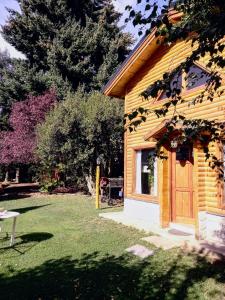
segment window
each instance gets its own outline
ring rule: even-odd
[[[180,90],[188,91],[192,89],[203,85],[206,84],[210,77],[210,75],[200,67],[196,65],[192,65],[194,66],[191,66],[188,73],[184,76],[180,73],[175,74],[170,84],[170,88],[172,92],[175,92],[177,89]],[[163,91],[159,97],[158,100],[163,100],[169,98],[169,96],[167,93],[170,91]]]
[[[155,196],[157,195],[157,161],[155,157],[154,156],[154,150],[152,150],[146,149],[148,150],[144,150],[136,151],[136,191],[134,191],[138,194],[143,194]]]
[[[191,66],[188,73],[186,77],[186,89],[189,90],[190,90],[196,87],[206,84],[208,79],[209,79],[209,74],[205,71],[199,67],[195,65],[194,65],[192,66]]]
[[[222,189],[222,199],[221,203],[222,201],[222,206],[224,206],[225,204],[225,142],[223,142],[222,147],[222,151],[223,167],[223,174]]]
[[[181,73],[176,73],[178,74],[175,74],[170,84],[170,87],[171,91],[174,91],[178,89],[181,90],[182,88],[182,77]],[[163,92],[160,97],[159,100],[162,100],[168,98],[167,93],[167,91],[163,91]]]
[[[192,157],[192,145],[186,145],[184,144],[182,145],[178,147],[177,146],[176,153],[176,160],[179,161],[191,161]]]

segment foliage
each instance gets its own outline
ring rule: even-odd
[[[54,189],[58,187],[59,183],[56,179],[52,178],[45,178],[45,179],[41,181],[40,191],[42,192],[51,193],[52,193]]]
[[[224,40],[225,32],[225,2],[221,0],[202,0],[198,1],[192,0],[184,0],[170,1],[164,0],[164,5],[161,11],[157,1],[138,0],[138,3],[144,6],[144,14],[136,8],[126,7],[130,12],[130,17],[133,21],[134,26],[141,25],[140,34],[143,32],[143,28],[147,29],[146,33],[149,33],[149,26],[156,29],[156,36],[159,43],[169,46],[180,40],[190,40],[193,51],[184,61],[175,68],[163,74],[162,79],[155,82],[142,93],[143,98],[148,100],[156,97],[160,91],[165,91],[168,98],[160,108],[150,110],[142,108],[139,108],[126,116],[128,126],[132,131],[146,119],[146,115],[154,114],[158,117],[165,117],[169,111],[173,110],[173,117],[167,125],[169,133],[173,131],[178,123],[180,127],[186,128],[182,133],[182,142],[198,139],[201,143],[206,154],[206,158],[212,158],[215,162],[214,166],[219,162],[213,155],[209,153],[208,145],[210,141],[220,141],[221,137],[220,133],[224,126],[221,122],[202,119],[188,119],[178,110],[178,104],[182,103],[186,100],[182,97],[181,90],[177,85],[171,86],[171,82],[175,75],[183,71],[188,72],[193,63],[197,62],[203,57],[209,54],[209,58],[205,66],[210,71],[205,90],[204,92],[192,99],[191,104],[194,105],[204,103],[208,101],[213,101],[215,97],[220,97],[225,91],[221,88],[222,80],[221,71],[225,66],[224,50],[225,48]],[[181,18],[174,23],[170,17],[175,11],[181,14]],[[162,136],[164,140],[160,140],[157,147],[158,155],[160,155],[160,148],[162,144],[169,135]],[[209,134],[205,136],[206,129]]]
[[[0,158],[0,163],[5,165],[16,164],[27,164],[32,163],[36,161],[34,154],[34,150],[36,146],[36,133],[35,131],[37,124],[43,122],[46,114],[56,103],[56,96],[54,91],[52,90],[40,96],[29,96],[25,101],[14,103],[12,109],[10,116],[9,122],[12,130],[8,131],[1,131]]]
[[[20,12],[10,9],[9,10],[10,16],[7,23],[3,28],[3,33],[8,42],[21,52],[25,54],[31,64],[41,64],[42,68],[46,68],[47,56],[47,52],[52,41],[57,34],[57,31],[61,28],[66,25],[67,21],[72,18],[84,26],[86,21],[86,17],[88,16],[95,19],[102,7],[107,1],[103,0],[99,0],[94,2],[90,0],[74,1],[66,0],[58,1],[52,0],[48,1],[44,0],[19,0]]]
[[[97,92],[86,94],[80,90],[69,97],[63,102],[59,103],[57,107],[51,112],[42,125],[38,126],[38,142],[37,153],[42,163],[45,168],[58,168],[65,176],[65,181],[79,177],[84,178],[93,175],[97,157],[100,156],[106,172],[108,173],[113,164],[121,164],[123,149],[122,145],[123,133],[122,119],[123,121],[123,107],[120,101],[108,98]]]
[[[63,78],[68,80],[71,84],[74,90],[82,83],[87,91],[94,89],[100,90],[103,84],[105,84],[120,62],[124,60],[128,52],[127,47],[130,43],[130,36],[118,32],[116,27],[110,30],[107,18],[103,15],[101,19],[97,24],[88,19],[85,29],[80,24],[73,21],[69,22],[66,26],[60,29],[57,36],[53,41],[52,46],[48,53],[48,66]]]
[[[73,187],[66,187],[60,186],[62,187],[56,187],[53,191],[53,193],[76,193],[77,191],[77,189]]]
[[[41,94],[51,87],[52,85],[46,73],[45,77],[42,71],[38,72],[35,68],[30,68],[27,61],[18,59],[12,59],[7,52],[0,52],[0,106],[1,110],[0,119],[0,130],[8,129],[8,119],[11,109],[12,104],[18,101],[22,101],[30,94],[36,95]]]
[[[129,46],[131,42],[131,36],[122,32],[118,24],[121,15],[116,12],[110,0],[83,0],[79,1],[63,0],[40,0],[20,0],[20,12],[9,10],[9,17],[2,29],[6,40],[25,55],[26,59],[12,59],[5,53],[0,53],[0,107],[1,111],[0,118],[0,129],[5,131],[9,127],[8,120],[11,109],[13,103],[24,100],[30,94],[37,96],[54,87],[60,101],[66,97],[67,93],[75,91],[81,85],[88,91],[95,89],[100,90],[103,84],[105,84],[118,65],[123,61],[129,52]]]
[[[25,54],[28,60],[30,67],[52,74],[68,82],[75,89],[80,85],[84,85],[89,92],[92,87],[99,89],[102,84],[106,82],[119,63],[123,61],[128,53],[128,48],[131,42],[130,35],[123,33],[121,29],[118,25],[120,14],[116,12],[110,0],[86,1],[52,0],[48,1],[26,0],[19,1],[21,13],[9,10],[10,16],[5,26],[3,26],[3,33],[6,40],[18,50]]]

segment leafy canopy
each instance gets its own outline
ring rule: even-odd
[[[108,80],[110,75],[114,72],[116,67],[124,60],[129,51],[128,49],[131,42],[131,38],[129,34],[123,33],[118,24],[120,17],[120,13],[116,12],[112,4],[111,0],[98,0],[94,1],[90,0],[75,1],[67,0],[48,1],[44,0],[19,0],[21,13],[9,9],[10,16],[3,28],[3,34],[6,40],[18,50],[25,54],[31,67],[35,67],[38,70],[47,71],[68,81],[74,90],[80,85],[84,85],[89,92],[92,88],[99,89]]]
[[[94,175],[96,162],[96,158],[100,156],[106,172],[109,173],[111,167],[121,164],[123,153],[123,112],[121,100],[114,100],[104,96],[98,92],[94,92],[87,94],[79,89],[74,95],[70,95],[65,101],[59,103],[55,108],[47,117],[44,123],[38,126],[38,141],[37,154],[44,168],[49,169],[57,168],[61,170],[67,179],[72,178],[90,176]]]

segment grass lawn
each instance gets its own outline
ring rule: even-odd
[[[5,240],[5,232],[11,230],[12,219],[3,222],[3,232],[0,236],[0,300],[11,299],[37,299],[41,300],[50,299],[107,299],[111,300],[116,299],[126,300],[137,299],[211,299],[225,299],[225,262],[219,262],[212,263],[193,254],[186,255],[178,250],[165,251],[156,250],[155,255],[145,260],[141,260],[125,253],[124,249],[137,243],[145,245],[151,249],[155,248],[140,240],[144,233],[112,222],[100,219],[97,212],[94,208],[94,200],[83,195],[71,196],[53,196],[31,197],[17,200],[1,201],[0,206],[10,210],[20,211],[21,215],[18,219],[16,244],[14,248],[8,248],[9,240]]]

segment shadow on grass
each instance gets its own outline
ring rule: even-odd
[[[7,236],[0,239],[0,243],[2,241],[4,246],[0,248],[0,254],[5,252],[8,251],[15,251],[20,254],[24,254],[38,244],[49,239],[53,237],[53,234],[46,232],[32,232],[34,233],[30,233],[18,235],[18,233],[17,232],[16,238],[16,242],[13,247],[10,247],[9,244],[10,237],[8,234]]]
[[[172,259],[168,259],[164,252],[164,260],[159,260],[154,257],[143,261],[132,260],[130,256],[126,255],[118,257],[112,256],[99,257],[99,253],[94,253],[90,255],[84,255],[81,259],[77,260],[67,257],[56,260],[50,260],[37,267],[23,270],[18,272],[11,267],[8,269],[8,276],[0,273],[0,283],[1,299],[79,299],[96,300],[119,299],[123,300],[148,299],[158,299],[162,300],[169,299],[208,299],[204,291],[202,285],[208,278],[212,278],[218,283],[223,284],[225,280],[224,263],[219,262],[212,264],[208,262],[203,258],[199,257],[193,255],[192,263],[188,264],[184,262],[184,254],[175,255]],[[218,286],[207,290],[207,296],[212,299],[223,299],[224,293]]]
[[[21,214],[25,213],[29,211],[34,210],[45,207],[50,205],[52,204],[44,204],[46,205],[33,206],[18,208],[13,209],[13,211],[19,212]]]
[[[6,194],[0,195],[0,201],[4,201],[13,200],[23,199],[31,197],[33,195],[26,193],[27,194],[23,193],[8,193],[10,194]]]

